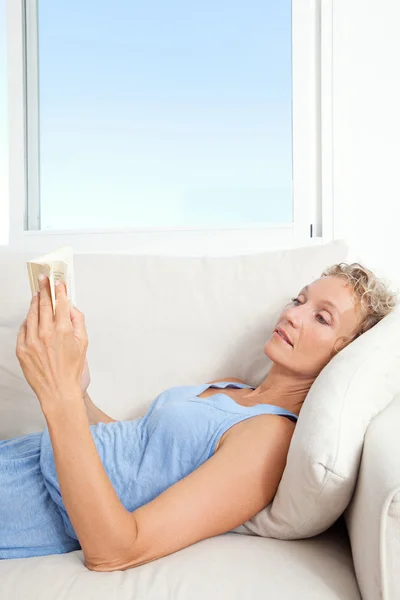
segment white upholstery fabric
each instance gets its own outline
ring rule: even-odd
[[[374,600],[378,598],[385,600],[394,600],[400,598],[400,437],[399,433],[400,419],[400,394],[387,406],[387,408],[375,417],[367,430],[357,486],[352,502],[344,514],[350,538],[355,568],[363,600]]]
[[[332,528],[319,536],[308,540],[286,541],[228,533],[201,541],[178,552],[130,570],[107,573],[90,572],[84,567],[82,551],[73,552],[68,554],[0,561],[0,600],[189,600],[245,600],[361,600],[352,564],[351,552],[345,534]]]
[[[88,359],[92,377],[89,393],[98,406],[117,420],[141,416],[158,393],[174,385],[196,385],[220,378],[237,377],[256,387],[263,381],[271,365],[262,351],[284,304],[306,284],[318,278],[326,266],[345,260],[349,248],[339,239],[329,244],[243,256],[197,258],[88,254],[75,255],[76,291],[77,307],[85,313],[89,338]],[[25,598],[107,598],[118,590],[118,598],[202,598],[206,595],[221,598],[236,598],[359,599],[346,537],[332,538],[332,528],[316,538],[298,541],[276,540],[232,533],[206,540],[163,559],[126,572],[92,573],[83,568],[82,553],[0,562],[0,581],[6,600]],[[384,323],[379,332],[348,351],[346,360],[336,357],[336,365],[316,381],[305,403],[291,444],[286,471],[274,502],[257,517],[245,524],[242,533],[278,534],[278,537],[305,537],[332,524],[339,504],[344,509],[351,495],[361,451],[362,438],[372,417],[388,405],[397,383],[384,367],[378,347],[388,332]],[[46,425],[37,400],[24,378],[15,355],[16,335],[29,307],[30,293],[25,261],[34,257],[21,253],[10,255],[0,254],[1,293],[0,306],[0,440],[43,429]],[[381,381],[370,380],[366,390],[356,368],[349,390],[351,364],[361,370],[368,368],[382,377]],[[376,398],[371,400],[370,385]],[[361,407],[365,397],[367,408]]]

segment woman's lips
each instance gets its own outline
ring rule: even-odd
[[[293,347],[276,331],[274,331],[273,335],[274,335],[287,345],[291,347]]]

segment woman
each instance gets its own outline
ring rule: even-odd
[[[90,381],[86,358],[87,343],[82,312],[70,307],[71,324],[78,328],[74,338],[55,347],[55,337],[42,335],[41,355],[38,342],[27,351],[26,340],[44,319],[48,288],[42,283],[40,304],[31,309],[18,334],[17,355],[25,376],[38,397],[49,426],[43,431],[0,442],[0,558],[15,558],[65,553],[83,548],[86,566],[95,570],[122,570],[159,558],[197,541],[236,528],[271,502],[283,473],[291,438],[303,403],[314,380],[335,354],[374,325],[394,308],[397,298],[373,274],[358,263],[339,263],[324,271],[320,278],[307,285],[282,310],[271,336],[265,343],[264,351],[273,363],[267,375],[257,388],[233,377],[196,386],[177,386],[164,391],[154,399],[145,415],[131,421],[115,421],[93,405],[86,391]],[[91,514],[99,510],[93,496],[84,518],[80,512],[86,496],[78,496],[84,485],[75,470],[76,491],[72,490],[67,473],[63,473],[62,495],[59,478],[63,468],[61,454],[68,452],[67,443],[56,450],[57,436],[53,418],[56,412],[46,400],[62,383],[64,387],[78,384],[85,400],[90,432],[108,482],[103,481],[104,496],[121,516],[119,523],[123,523],[124,513],[135,516],[135,535],[142,530],[146,542],[135,539],[135,558],[104,561],[103,550],[88,529]],[[60,312],[66,297],[59,292],[57,308]],[[47,362],[43,351],[47,341]],[[101,536],[113,535],[104,529]],[[48,332],[55,323],[49,320]]]

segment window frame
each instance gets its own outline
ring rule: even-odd
[[[7,72],[5,35],[6,29],[6,5],[5,0],[0,0],[0,100],[0,193],[0,247],[7,242],[9,232],[8,228],[9,214],[9,206],[5,199],[8,199],[9,195],[8,178],[9,180],[8,155],[8,126],[7,109],[8,103],[5,83],[2,79],[3,67],[5,76]],[[4,119],[4,130],[1,127]]]
[[[294,222],[238,228],[231,227],[94,229],[64,230],[40,230],[39,104],[38,97],[38,63],[37,0],[7,0],[8,95],[9,103],[9,209],[10,216],[8,245],[0,249],[29,251],[33,254],[40,254],[63,245],[73,245],[75,252],[125,252],[182,255],[217,255],[254,253],[266,250],[325,243],[334,239],[333,224],[332,109],[332,38],[333,0],[292,0],[292,44],[293,212]]]

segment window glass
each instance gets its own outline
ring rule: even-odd
[[[42,229],[133,227],[242,227],[292,221],[292,81],[291,0],[204,0],[200,2],[154,0],[150,3],[127,0],[69,0],[65,2],[38,0],[40,199]]]

